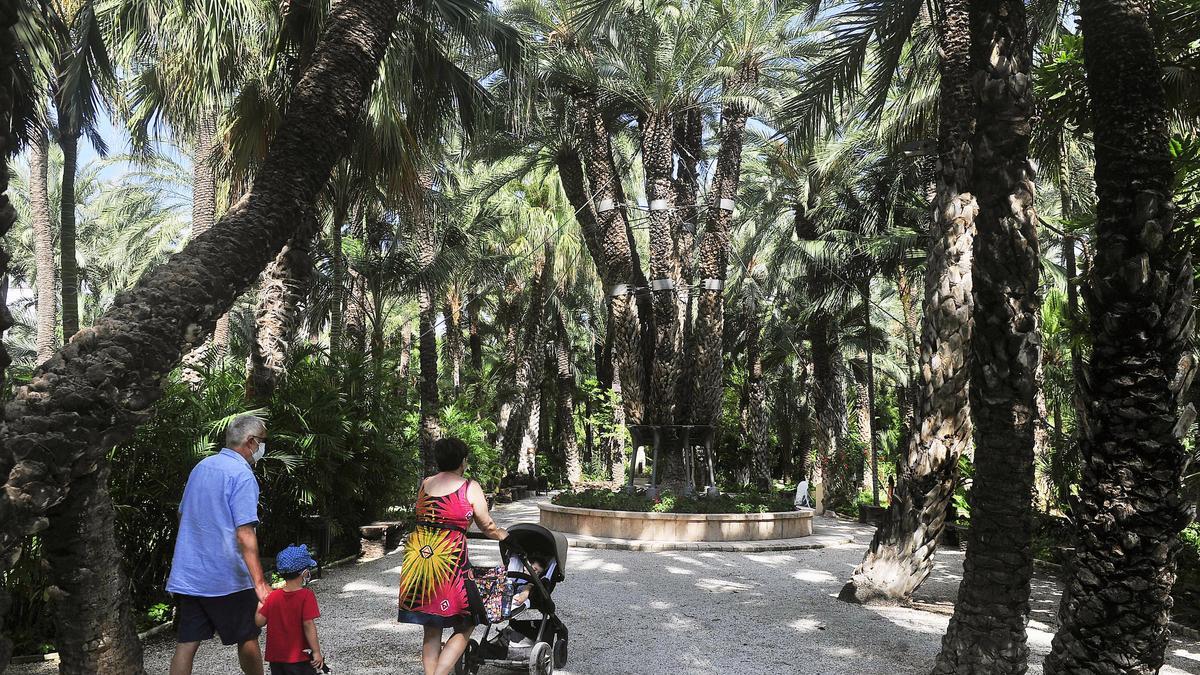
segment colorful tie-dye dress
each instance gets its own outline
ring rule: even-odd
[[[432,626],[450,627],[473,623],[467,597],[466,582],[470,570],[465,534],[473,516],[473,509],[467,497],[468,480],[457,490],[447,495],[435,497],[425,493],[423,486],[418,495],[416,510],[416,527],[404,544],[399,593],[399,621]]]

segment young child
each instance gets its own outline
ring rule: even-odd
[[[315,620],[320,614],[314,593],[305,587],[309,579],[309,570],[317,565],[305,545],[287,547],[276,557],[276,568],[285,581],[284,586],[273,591],[258,609],[255,618],[257,626],[268,626],[265,658],[269,662],[271,675],[313,675],[319,670],[327,673],[318,639]],[[311,650],[311,657],[305,652],[306,648]]]
[[[533,588],[532,583],[522,580],[511,579],[513,594],[511,604],[512,611],[525,605]],[[544,576],[549,564],[549,557],[542,555],[534,554],[529,556],[528,562],[538,577]],[[522,556],[514,555],[510,560],[509,571],[526,572]]]

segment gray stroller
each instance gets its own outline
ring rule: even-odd
[[[528,585],[528,599],[519,606],[508,609],[499,621],[488,621],[477,592],[473,594],[472,604],[478,603],[475,613],[486,627],[481,640],[471,639],[455,670],[456,675],[476,675],[483,664],[512,668],[528,669],[529,675],[551,675],[555,669],[565,666],[568,656],[568,630],[556,614],[556,608],[552,595],[557,584],[565,579],[565,565],[568,547],[566,538],[537,524],[523,523],[508,527],[509,537],[499,543],[501,557],[509,579]],[[533,560],[543,564],[540,572],[535,568]],[[475,568],[479,573],[489,568]]]

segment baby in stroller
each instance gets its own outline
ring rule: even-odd
[[[567,549],[566,537],[535,524],[518,524],[508,528],[509,537],[499,543],[503,565],[493,568],[475,568],[475,584],[478,599],[477,614],[486,628],[480,640],[472,639],[456,669],[456,674],[474,674],[485,662],[497,665],[528,667],[531,673],[550,675],[556,668],[565,665],[567,657],[567,628],[558,617],[552,595],[557,584],[565,579],[564,566]],[[528,618],[527,613],[541,615]]]

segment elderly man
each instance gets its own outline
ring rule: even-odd
[[[260,632],[254,617],[257,607],[272,591],[265,579],[259,557],[255,527],[258,521],[259,487],[252,468],[265,452],[266,426],[259,417],[243,414],[232,421],[226,430],[226,448],[198,463],[189,476],[180,507],[180,524],[167,590],[176,596],[177,645],[170,667],[170,675],[190,675],[199,644],[217,634],[224,645],[237,645],[240,668],[248,675],[263,675],[263,662],[258,641]]]

